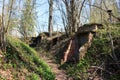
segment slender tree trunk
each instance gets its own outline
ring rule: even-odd
[[[11,0],[10,3],[9,9],[10,8],[8,11],[8,15],[9,14],[7,23],[5,31],[6,34],[9,28],[10,20],[10,19],[12,15],[12,11],[14,0]]]
[[[102,17],[103,13],[102,15],[102,10],[100,10],[101,20],[101,24],[103,21],[103,15]],[[101,9],[102,7],[102,2],[103,4],[102,0],[101,0],[100,5]]]
[[[68,21],[67,25],[69,29],[67,30],[69,30],[69,34],[72,34],[73,32],[77,32],[77,30],[80,25],[80,18],[82,10],[83,7],[86,0],[83,0],[82,4],[80,0],[62,0],[64,3],[66,8],[66,12],[67,20]]]
[[[48,29],[50,38],[52,36],[53,28],[53,15],[52,17],[53,9],[53,0],[50,0],[49,5],[49,22]]]
[[[0,51],[2,48],[2,16],[0,16]]]
[[[92,12],[91,5],[91,0],[89,0],[89,5],[90,3],[89,8],[90,14],[89,21],[91,24],[91,17],[92,16],[91,12],[92,14],[91,10]]]
[[[3,0],[2,15],[1,20],[0,35],[0,49],[5,52],[6,51],[6,47],[5,42],[6,41],[5,38],[5,33],[4,20],[4,2],[6,1]]]

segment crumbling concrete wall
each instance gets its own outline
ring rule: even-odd
[[[68,59],[71,59],[75,56],[73,55],[80,56],[78,57],[80,58],[75,60],[79,60],[85,57],[85,53],[86,54],[89,47],[91,46],[92,42],[93,36],[96,32],[98,29],[102,29],[102,24],[91,24],[87,25],[86,27],[86,25],[79,28],[77,33],[74,35],[77,39],[77,43],[74,44],[74,45],[70,43],[67,45],[69,45],[64,53],[63,58],[64,59],[61,59],[62,64],[68,61],[70,60]],[[77,51],[76,48],[77,50],[78,48],[78,52],[72,51],[69,50],[73,50],[71,48],[73,48],[73,45],[75,49],[73,49],[76,50]],[[72,56],[68,56],[71,55],[72,54]],[[79,55],[76,55],[77,54]]]
[[[93,35],[96,34],[96,33],[98,29],[102,29],[104,27],[102,26],[104,25],[95,23],[93,24],[86,24],[79,28],[77,34],[78,40],[79,44],[78,42],[79,50],[79,59],[80,59],[84,58],[86,53],[87,53],[88,48],[90,47],[92,43]]]
[[[87,50],[91,45],[93,37],[93,33],[89,32],[90,33],[85,33],[79,34],[78,39],[79,45],[78,43],[79,47],[79,57],[80,59],[84,58],[85,54],[86,54]]]

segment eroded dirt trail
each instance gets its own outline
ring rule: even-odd
[[[59,80],[68,80],[67,77],[66,72],[63,70],[58,69],[59,65],[56,63],[55,62],[53,59],[45,56],[42,56],[42,58],[50,67],[53,73],[55,74],[56,78],[54,79]]]

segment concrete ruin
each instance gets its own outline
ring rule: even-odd
[[[75,55],[77,53],[73,53],[77,51],[72,51],[71,47],[72,49],[74,45],[71,45],[71,41],[68,46],[68,47],[64,53],[64,55],[62,59],[61,60],[61,64],[63,64],[68,61],[70,60],[68,59],[72,59],[74,58],[72,57],[77,58],[78,58],[79,55],[79,59],[74,59],[75,60],[79,60],[85,57],[85,53],[86,54],[89,47],[91,46],[92,42],[92,40],[95,33],[96,35],[97,30],[103,28],[103,25],[101,24],[86,24],[88,25],[84,25],[80,27],[79,27],[78,31],[75,35],[77,39],[77,43],[76,41],[77,44],[75,44],[76,46],[74,50],[77,49],[78,49],[78,54],[77,52],[78,56],[77,54],[76,57],[74,57]],[[74,61],[77,62],[79,61]],[[72,56],[69,56],[70,55]]]
[[[79,26],[78,32],[76,32],[75,36],[74,34],[75,40],[73,38],[72,40],[70,39],[67,41],[70,42],[66,45],[68,46],[63,49],[66,50],[61,53],[62,54],[64,55],[61,57],[61,62],[63,65],[66,61],[67,62],[71,61],[71,58],[73,61],[74,59],[76,63],[77,62],[80,60],[80,59],[84,58],[86,53],[87,53],[88,48],[90,48],[92,43],[92,40],[98,29],[104,28],[103,27],[103,25],[102,24],[98,24],[94,23],[96,24],[86,24],[80,27]],[[48,49],[48,50],[55,45],[58,44],[65,39],[66,39],[65,34],[61,34],[59,35],[55,35],[51,37],[45,37],[44,36],[45,40],[47,40],[48,44],[46,45],[48,45],[46,49]],[[40,41],[44,38],[42,38],[43,36],[40,35],[32,40],[35,45],[36,47],[36,45],[40,45],[40,46],[42,45],[38,44],[42,42]],[[66,44],[61,44],[64,45]],[[75,60],[78,60],[78,61],[77,61]]]
[[[88,47],[89,49],[92,43],[92,40],[95,33],[96,35],[96,33],[98,29],[102,29],[103,27],[103,25],[102,24],[98,24],[94,23],[96,24],[86,24],[81,27],[79,27],[77,34],[79,45],[78,43],[79,49],[79,59],[80,59],[84,58],[85,54],[86,52],[87,54]]]

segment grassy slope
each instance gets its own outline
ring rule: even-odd
[[[7,36],[7,52],[5,53],[5,57],[3,63],[2,61],[0,61],[4,64],[0,67],[4,69],[2,70],[9,70],[12,72],[10,73],[12,76],[11,75],[12,79],[18,80],[22,80],[20,79],[22,78],[26,80],[40,80],[42,77],[42,80],[54,80],[55,78],[54,74],[53,74],[48,66],[45,62],[40,59],[36,51],[28,46],[28,45],[21,41],[15,38],[13,38],[9,36],[8,38]],[[2,76],[1,75],[1,80],[2,78],[5,79],[3,78],[7,79],[6,77]]]

